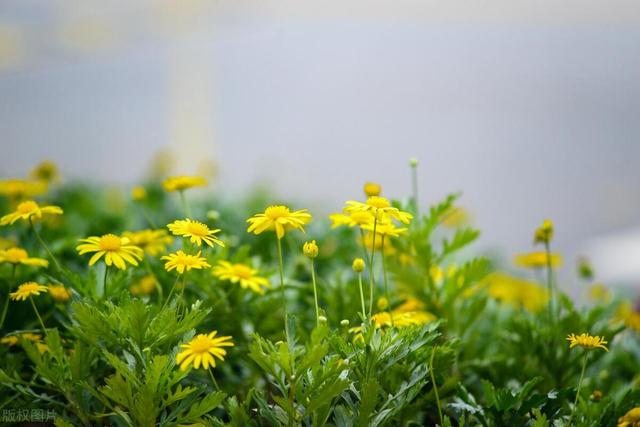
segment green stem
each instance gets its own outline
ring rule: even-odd
[[[187,218],[191,218],[191,212],[190,207],[186,199],[186,197],[184,193],[184,189],[179,191],[182,207],[184,212]]]
[[[10,298],[11,287],[15,280],[15,277],[17,268],[17,264],[13,264],[12,271],[11,280],[8,287],[7,292],[6,298],[4,303],[2,313],[0,316],[0,329],[1,329],[4,323],[8,309]]]
[[[177,284],[180,278],[180,275],[178,275],[168,295],[161,308],[161,311],[165,308],[167,304],[170,300],[173,295]]]
[[[207,369],[208,372],[213,385],[215,389],[219,391],[220,389],[211,369]]]
[[[373,264],[375,253],[375,245],[377,226],[378,213],[376,207],[375,213],[373,230],[372,243],[371,254],[369,262],[369,274],[370,284],[369,282],[370,294],[369,316],[370,318],[372,314],[374,287]]]
[[[362,278],[362,274],[358,272],[359,289],[362,308],[362,313],[363,321],[367,318],[363,289]]]
[[[314,261],[315,260],[311,259],[311,271],[313,287],[315,304],[316,320],[316,327],[319,327],[319,310],[318,299],[316,282],[315,273]]]
[[[547,288],[549,295],[548,313],[549,321],[549,325],[552,329],[554,325],[554,304],[555,306],[554,292],[552,280],[552,271],[551,254],[549,242],[545,242],[546,263],[547,275]]]
[[[567,424],[568,426],[571,425],[571,422],[575,413],[579,397],[584,375],[585,374],[586,366],[588,355],[589,354],[585,352],[583,359],[581,374],[579,380],[576,395],[573,406],[569,421]]]
[[[414,208],[416,217],[420,216],[419,215],[418,198],[418,190],[417,169],[417,165],[411,165],[412,184],[413,200],[414,204]]]
[[[140,205],[139,207],[140,211],[147,222],[153,229],[157,229],[157,227],[154,221],[152,220],[145,207]]]
[[[387,301],[390,316],[391,326],[395,325],[393,319],[393,314],[390,306],[391,304],[389,297],[388,286],[388,282],[386,264],[384,250],[385,237],[383,234],[381,237],[381,255],[383,271],[384,288],[385,298]]]
[[[62,269],[59,264],[56,258],[50,250],[38,232],[33,222],[32,218],[29,218],[30,225],[36,237],[39,242],[43,247],[53,262],[57,271],[62,273]]]
[[[47,337],[48,335],[48,334],[43,321],[35,304],[32,297],[30,295],[29,299],[37,317],[42,328],[43,332]]]
[[[277,245],[277,249],[279,265],[280,286],[281,290],[282,301],[284,312],[285,337],[289,345],[289,337],[288,316],[286,295],[285,291],[283,261],[281,240],[276,235]]]
[[[442,412],[437,385],[435,379],[433,367],[433,362],[435,354],[436,347],[434,347],[431,355],[429,365],[430,377],[432,382],[435,395],[439,418],[441,427],[444,425]]]
[[[106,299],[107,297],[107,284],[109,267],[105,263],[105,267],[103,279],[103,299]]]

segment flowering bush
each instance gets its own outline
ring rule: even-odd
[[[25,409],[46,410],[55,426],[299,425],[372,426],[394,425],[489,426],[640,426],[640,339],[640,315],[631,304],[614,297],[601,285],[593,286],[592,302],[579,307],[559,289],[553,272],[564,260],[552,251],[554,226],[548,219],[532,234],[539,251],[515,257],[518,267],[537,271],[535,280],[498,271],[488,258],[470,256],[466,248],[478,238],[453,194],[424,213],[418,209],[415,160],[413,196],[406,201],[383,198],[379,184],[366,183],[361,201],[346,201],[344,209],[325,220],[304,209],[295,210],[260,197],[229,203],[211,196],[194,200],[191,188],[207,186],[203,177],[180,176],[134,188],[128,201],[110,191],[81,184],[59,186],[53,164],[43,164],[28,178],[1,181],[0,308],[0,405],[5,423]],[[594,279],[589,265],[582,260],[579,272],[586,286]]]

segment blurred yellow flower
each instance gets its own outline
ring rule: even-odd
[[[609,303],[612,299],[612,295],[610,291],[604,284],[600,283],[596,283],[591,286],[588,293],[589,299],[595,302]]]
[[[156,280],[154,276],[150,275],[146,275],[132,285],[131,285],[130,289],[131,293],[135,296],[149,295],[153,293],[156,289]]]
[[[200,176],[174,176],[168,178],[164,180],[162,184],[164,189],[168,192],[182,191],[188,189],[195,187],[199,187],[207,185],[206,179]]]
[[[145,199],[146,199],[147,195],[146,189],[142,186],[136,186],[132,188],[131,193],[131,198],[135,201],[141,201]]]
[[[539,251],[541,252],[533,252],[525,254],[519,254],[514,257],[514,265],[525,268],[545,268],[547,265],[547,256],[546,252]],[[561,255],[557,254],[551,254],[551,259],[550,257],[552,267],[558,267],[562,265],[563,261]]]
[[[36,196],[43,194],[47,191],[48,187],[47,183],[43,181],[30,181],[19,179],[9,179],[0,181],[0,194],[15,200],[19,200]]]
[[[34,180],[39,181],[43,181],[48,183],[57,181],[59,178],[59,174],[57,165],[54,162],[47,160],[40,162],[31,172],[30,175]]]
[[[577,346],[580,346],[587,349],[592,349],[601,348],[608,352],[608,348],[604,345],[608,343],[604,339],[604,337],[592,336],[586,333],[583,333],[579,335],[571,334],[567,336],[567,340],[570,341],[570,349],[571,349]]]
[[[107,266],[113,265],[122,270],[126,269],[126,263],[136,266],[143,256],[143,251],[138,247],[131,244],[128,238],[117,236],[113,234],[106,234],[100,237],[93,236],[78,241],[84,243],[76,247],[80,255],[95,252],[89,262],[89,266],[93,265],[104,256],[104,260]]]
[[[403,234],[404,234],[409,230],[405,227],[399,228],[395,226],[394,222],[381,222],[376,224],[371,223],[366,225],[363,225],[362,228],[370,232],[373,232],[375,227],[375,233],[380,236],[389,237],[398,237]]]
[[[381,192],[381,187],[378,183],[368,182],[364,184],[363,189],[364,192],[367,197],[379,196]]]
[[[220,280],[229,281],[234,284],[239,283],[243,289],[249,289],[259,294],[264,294],[264,288],[271,288],[268,279],[257,275],[259,271],[246,264],[240,263],[231,263],[222,259],[213,267],[212,274]]]
[[[413,217],[410,213],[398,210],[398,208],[392,207],[390,201],[385,198],[377,196],[373,196],[368,198],[366,202],[364,203],[357,201],[347,201],[346,203],[347,207],[344,208],[345,213],[362,212],[370,212],[375,215],[383,214],[389,217],[397,220],[405,224],[409,223]]]
[[[172,244],[173,238],[169,236],[167,231],[163,229],[157,229],[155,230],[149,229],[137,231],[132,232],[128,231],[124,232],[122,236],[128,239],[130,244],[138,247],[151,256],[155,256],[165,252],[166,246]]]
[[[444,215],[442,219],[442,225],[449,228],[453,228],[461,226],[468,223],[470,219],[470,215],[468,211],[461,207],[457,207],[453,206]]]
[[[635,309],[629,301],[626,301],[618,305],[614,318],[614,320],[624,323],[627,328],[635,331],[640,333],[640,310]]]
[[[48,291],[51,296],[55,302],[62,303],[67,302],[71,298],[72,294],[71,290],[62,285],[50,284],[48,287]]]
[[[18,287],[17,291],[10,294],[11,300],[18,301],[24,301],[33,296],[37,296],[48,291],[48,288],[35,282],[27,282],[22,284]]]
[[[17,247],[13,247],[5,250],[0,250],[0,263],[9,263],[15,265],[19,264],[33,266],[44,267],[48,267],[49,263],[48,260],[40,258],[30,257],[29,256],[26,250]]]
[[[4,215],[0,220],[0,225],[5,225],[12,224],[21,219],[30,221],[34,219],[41,219],[44,214],[56,215],[60,215],[64,212],[59,206],[39,206],[38,203],[32,200],[28,200],[20,203],[14,212]]]
[[[516,307],[523,307],[532,312],[537,312],[543,309],[547,304],[549,300],[549,296],[548,291],[537,284],[533,282],[499,272],[494,272],[485,277],[480,283],[480,287],[486,287],[487,291],[491,297],[505,303],[511,304]]]
[[[179,236],[188,237],[190,241],[198,246],[201,246],[203,241],[209,246],[212,247],[216,244],[222,247],[225,246],[223,242],[214,235],[220,231],[220,229],[210,229],[206,224],[190,219],[186,219],[184,220],[177,220],[167,226],[172,233]]]
[[[246,231],[257,235],[268,230],[275,230],[278,239],[282,239],[287,231],[291,229],[297,229],[304,232],[303,225],[308,224],[312,218],[307,209],[304,209],[292,212],[288,207],[280,205],[267,207],[265,212],[257,214],[246,220],[250,225]]]
[[[28,333],[20,333],[18,334],[8,335],[0,339],[0,344],[11,346],[16,346],[19,342],[19,338],[21,337],[29,341],[36,342],[41,340],[42,336],[38,334]]]
[[[623,416],[619,418],[617,423],[617,427],[640,427],[640,407],[635,407],[630,410]]]
[[[201,365],[205,369],[209,369],[209,367],[216,367],[215,357],[224,362],[224,357],[227,353],[223,347],[230,347],[234,346],[230,336],[226,336],[216,337],[218,331],[213,331],[208,334],[199,334],[192,339],[189,343],[180,345],[184,350],[177,354],[176,358],[176,362],[182,370],[186,370],[191,364],[195,369],[199,369]]]
[[[162,260],[166,260],[165,267],[166,271],[171,271],[175,268],[179,274],[183,274],[185,271],[189,271],[192,269],[203,269],[210,268],[211,266],[204,257],[201,257],[201,251],[194,255],[188,254],[179,249],[176,253],[171,254],[161,257]]]
[[[345,225],[349,227],[360,226],[373,223],[374,217],[372,213],[365,211],[358,211],[347,214],[341,213],[337,213],[329,215],[329,219],[330,219],[332,223],[331,227],[334,228]]]
[[[317,245],[315,240],[310,241],[312,242],[305,242],[303,246],[303,254],[308,258],[313,259],[317,257],[319,252],[319,249]]]

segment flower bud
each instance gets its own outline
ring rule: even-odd
[[[317,245],[315,240],[312,240],[314,241],[304,243],[303,247],[303,251],[304,255],[310,259],[315,259],[318,255],[319,249]]]
[[[326,317],[321,315],[321,316],[318,317],[318,319],[321,324],[325,324],[327,323],[327,319]]]
[[[363,259],[361,258],[357,258],[353,260],[352,268],[355,272],[360,273],[364,271],[365,267],[365,263]]]
[[[348,319],[344,319],[340,321],[340,325],[344,327],[350,326],[349,325],[350,323]]]
[[[415,158],[411,158],[409,161],[409,165],[414,168],[418,166],[418,160]]]
[[[377,302],[377,306],[379,310],[384,310],[389,307],[389,301],[384,297],[380,297]]]
[[[367,197],[379,196],[381,192],[381,186],[376,183],[368,182],[366,183],[365,183],[363,188],[364,192]]]
[[[534,237],[534,243],[542,243],[546,244],[550,243],[553,237],[554,229],[553,222],[550,220],[544,220],[542,225],[536,229]]]

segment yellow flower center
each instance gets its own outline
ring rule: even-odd
[[[17,263],[20,261],[28,258],[28,254],[27,253],[24,249],[18,248],[10,248],[5,251],[5,258],[8,262],[13,263]]]
[[[200,334],[190,342],[190,349],[192,353],[199,354],[203,354],[207,353],[210,348],[212,348],[211,340],[204,334]]]
[[[375,208],[386,208],[390,207],[390,203],[386,198],[382,197],[372,196],[374,197],[370,197],[367,201],[367,205],[371,206]]]
[[[187,229],[188,233],[195,236],[204,237],[208,236],[209,230],[207,226],[206,225],[199,222],[189,222],[187,226]]]
[[[269,206],[265,211],[265,216],[270,219],[272,220],[276,220],[283,217],[287,217],[290,215],[290,211],[288,207],[284,206]]]
[[[32,212],[38,209],[38,204],[34,201],[27,201],[20,203],[17,207],[17,211],[21,214],[27,214]]]
[[[232,268],[233,268],[233,271],[234,275],[242,279],[249,279],[253,276],[252,271],[252,270],[249,266],[242,264],[234,264]]]
[[[118,251],[121,247],[121,238],[112,234],[108,234],[101,237],[99,244],[101,250],[108,251]]]

